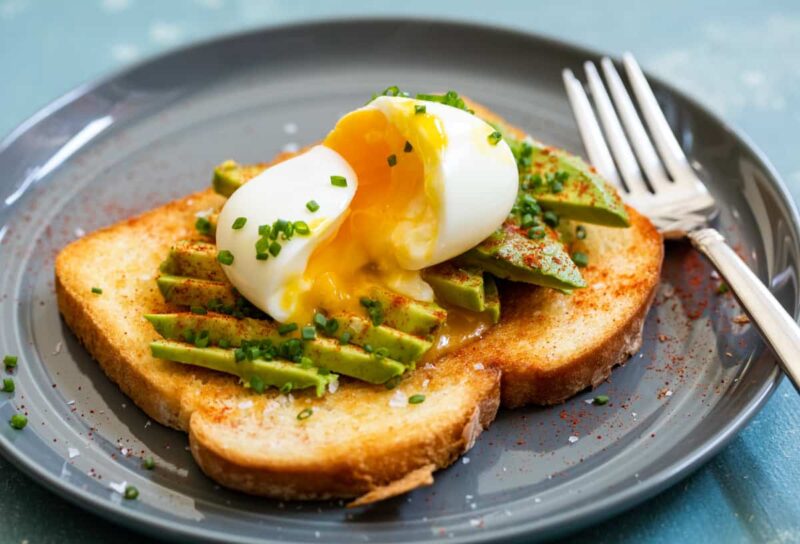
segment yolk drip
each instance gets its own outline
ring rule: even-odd
[[[343,312],[363,315],[360,299],[377,287],[403,292],[419,300],[432,300],[432,292],[416,270],[409,270],[401,264],[410,255],[430,255],[437,235],[438,205],[432,172],[436,171],[439,156],[446,143],[444,131],[435,116],[396,111],[388,118],[382,111],[362,108],[343,117],[322,143],[341,155],[358,175],[358,188],[339,230],[312,252],[302,279],[305,289],[288,288],[286,292],[287,300],[296,300],[293,320],[302,323],[310,321],[315,311],[322,309],[333,314]],[[485,316],[455,309],[448,311],[448,318],[435,340],[432,356],[446,352],[479,335],[491,325]]]

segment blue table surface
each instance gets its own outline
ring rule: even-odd
[[[800,3],[790,0],[775,2],[732,0],[703,3],[690,0],[675,0],[662,4],[628,1],[529,2],[414,0],[387,2],[353,1],[349,2],[254,0],[0,0],[0,71],[5,74],[0,85],[0,134],[5,134],[45,104],[79,84],[175,46],[243,29],[319,18],[381,15],[426,16],[485,22],[550,35],[617,54],[629,49],[635,52],[644,67],[692,95],[746,133],[768,155],[796,198],[800,197],[800,156],[792,135],[800,120]],[[576,535],[569,540],[603,542],[800,542],[800,398],[785,380],[760,414],[719,455],[687,479],[635,509]],[[0,542],[97,542],[135,537],[123,530],[72,505],[41,488],[0,457]]]

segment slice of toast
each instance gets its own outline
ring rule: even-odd
[[[432,471],[450,464],[473,444],[477,436],[494,419],[499,403],[499,371],[495,369],[476,370],[464,359],[449,357],[438,361],[434,367],[416,370],[394,390],[342,378],[338,391],[320,398],[304,391],[287,397],[270,390],[260,396],[239,385],[235,377],[151,357],[148,344],[159,336],[142,315],[176,310],[165,303],[154,281],[160,264],[175,240],[194,236],[195,213],[220,205],[221,198],[208,189],[84,237],[63,249],[56,259],[56,288],[59,307],[68,325],[108,375],[145,412],[160,423],[189,432],[192,455],[207,474],[224,485],[250,493],[286,499],[319,499],[362,496],[358,504],[386,498],[432,482]],[[406,399],[413,394],[425,394],[425,401],[411,406]],[[296,416],[307,407],[313,410],[311,417],[301,420]],[[102,287],[102,294],[92,294],[92,287]]]
[[[196,213],[221,205],[222,200],[209,189],[94,233],[67,246],[56,259],[56,285],[59,307],[65,320],[107,374],[137,405],[160,423],[189,432],[192,453],[203,471],[221,484],[250,493],[285,499],[318,499],[359,496],[354,505],[387,498],[432,482],[432,471],[448,465],[471,446],[481,430],[493,420],[499,404],[501,373],[504,405],[557,403],[607,377],[613,365],[624,361],[639,345],[642,323],[657,285],[663,250],[660,236],[646,219],[631,210],[631,229],[588,227],[583,249],[590,256],[590,266],[583,273],[590,287],[570,295],[522,284],[502,284],[503,308],[501,322],[481,340],[415,371],[394,390],[343,379],[338,391],[318,399],[308,392],[284,397],[271,390],[259,396],[240,386],[237,378],[151,357],[148,344],[159,337],[142,315],[176,310],[163,301],[154,280],[160,263],[175,240],[193,237]],[[411,406],[404,399],[413,394],[425,394],[425,402]],[[296,416],[307,407],[314,411],[311,417],[301,420]],[[94,286],[104,289],[100,296],[91,292]],[[483,370],[475,370],[476,362],[485,362]]]

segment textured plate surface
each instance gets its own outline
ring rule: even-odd
[[[207,185],[212,166],[228,157],[247,162],[267,159],[281,149],[319,140],[339,115],[364,103],[371,93],[394,83],[413,91],[454,89],[484,103],[546,142],[583,153],[559,76],[565,65],[577,70],[594,53],[527,35],[484,27],[417,21],[359,21],[304,25],[247,34],[195,46],[146,63],[62,98],[19,128],[0,144],[0,240],[0,347],[20,356],[16,394],[0,394],[0,451],[41,483],[95,512],[156,535],[223,541],[436,541],[446,537],[465,542],[543,537],[577,528],[629,507],[679,479],[719,449],[762,406],[780,376],[751,326],[731,322],[741,312],[729,295],[719,297],[708,267],[684,245],[670,245],[659,296],[647,322],[642,350],[595,393],[586,392],[560,407],[504,411],[465,459],[437,475],[436,485],[369,508],[348,511],[338,503],[296,504],[257,499],[221,489],[201,474],[188,454],[186,436],[151,423],[102,373],[59,319],[53,289],[53,259],[58,249],[76,237]],[[796,214],[774,172],[742,138],[679,93],[655,82],[655,90],[688,155],[722,206],[719,227],[789,309],[797,310],[798,230]],[[125,481],[140,489],[139,501],[125,501],[108,485]],[[31,424],[20,433],[4,423],[18,409],[28,414]],[[160,468],[150,473],[140,468],[140,456],[153,454]],[[589,404],[595,394],[607,394],[612,401],[604,407]]]

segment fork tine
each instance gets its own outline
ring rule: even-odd
[[[570,69],[564,69],[562,75],[567,92],[577,124],[591,163],[606,179],[617,187],[622,188],[618,173],[591,106],[582,86]]]
[[[629,192],[641,194],[649,193],[648,189],[634,155],[606,90],[594,63],[587,61],[584,66],[589,86],[599,118],[614,159],[624,182]]]
[[[640,67],[631,53],[627,52],[623,55],[623,63],[645,119],[658,149],[673,179],[678,182],[696,178],[680,146],[663,114],[651,89]]]
[[[601,64],[614,103],[641,165],[653,189],[657,192],[670,186],[670,182],[653,145],[642,123],[619,75],[610,58],[603,57]]]

